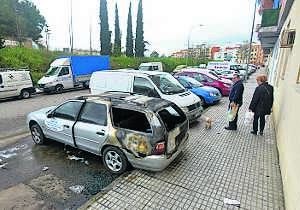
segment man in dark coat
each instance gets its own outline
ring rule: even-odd
[[[229,97],[230,105],[229,103],[229,108],[237,107],[237,112],[234,120],[230,122],[229,121],[229,126],[225,127],[226,130],[237,130],[237,124],[238,116],[238,112],[243,103],[243,98],[244,86],[242,81],[239,75],[237,74],[235,74],[232,79],[234,83],[230,92]]]
[[[265,115],[270,115],[274,99],[273,94],[273,87],[267,83],[267,76],[265,75],[260,75],[256,78],[258,85],[258,87],[256,88],[254,93],[249,107],[249,111],[254,112],[253,126],[253,130],[251,132],[252,134],[257,135],[258,129],[258,120],[260,120],[260,130],[259,134],[262,135],[264,130],[265,124]]]

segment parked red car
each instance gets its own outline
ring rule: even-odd
[[[174,75],[181,76],[188,76],[193,78],[197,80],[206,86],[210,86],[216,88],[220,91],[223,96],[227,96],[229,95],[232,83],[232,81],[230,80],[219,77],[219,76],[210,70],[205,69],[191,68],[186,68],[188,69],[183,69],[179,72]]]

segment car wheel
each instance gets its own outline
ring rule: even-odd
[[[45,143],[45,137],[42,130],[38,124],[33,124],[30,128],[31,133],[33,141],[36,143],[34,144],[41,145]]]
[[[27,99],[31,97],[31,93],[27,90],[22,90],[21,93],[21,98],[26,99]]]
[[[120,174],[126,171],[128,164],[127,159],[123,152],[119,149],[115,147],[108,147],[104,150],[103,154],[102,159],[103,157],[103,162],[106,168],[111,172],[115,174]]]
[[[84,88],[87,89],[89,88],[89,82],[84,82],[83,85]]]
[[[61,85],[57,85],[55,88],[55,92],[58,93],[62,93],[63,90],[63,86]]]

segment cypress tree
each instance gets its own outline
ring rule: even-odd
[[[101,55],[110,55],[111,53],[111,33],[109,30],[108,18],[107,5],[107,1],[105,0],[100,0],[100,39]]]
[[[145,47],[144,37],[143,20],[143,13],[142,0],[140,0],[138,6],[137,20],[136,31],[135,49],[135,56],[138,57],[144,57]]]
[[[115,9],[115,30],[114,47],[114,55],[119,56],[121,55],[121,35],[119,22],[118,7],[116,2]]]
[[[127,25],[127,29],[126,46],[126,56],[131,57],[135,56],[134,55],[133,50],[133,41],[132,26],[132,22],[131,7],[131,3],[130,1],[128,16]]]

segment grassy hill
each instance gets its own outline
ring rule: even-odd
[[[35,83],[44,74],[49,67],[49,64],[57,57],[61,55],[66,55],[61,52],[47,52],[43,50],[39,50],[24,48],[5,48],[0,50],[0,68],[6,67],[15,68],[28,68],[31,72]],[[118,57],[111,57],[111,63],[112,69],[137,68],[143,62],[149,62],[153,61],[162,62],[164,67],[165,71],[171,72],[176,66],[185,64],[187,60],[183,59],[166,57],[154,58],[148,58],[150,57],[142,58],[133,58],[122,56]],[[208,60],[199,60],[189,59],[189,65],[195,66],[201,63],[206,63]]]

